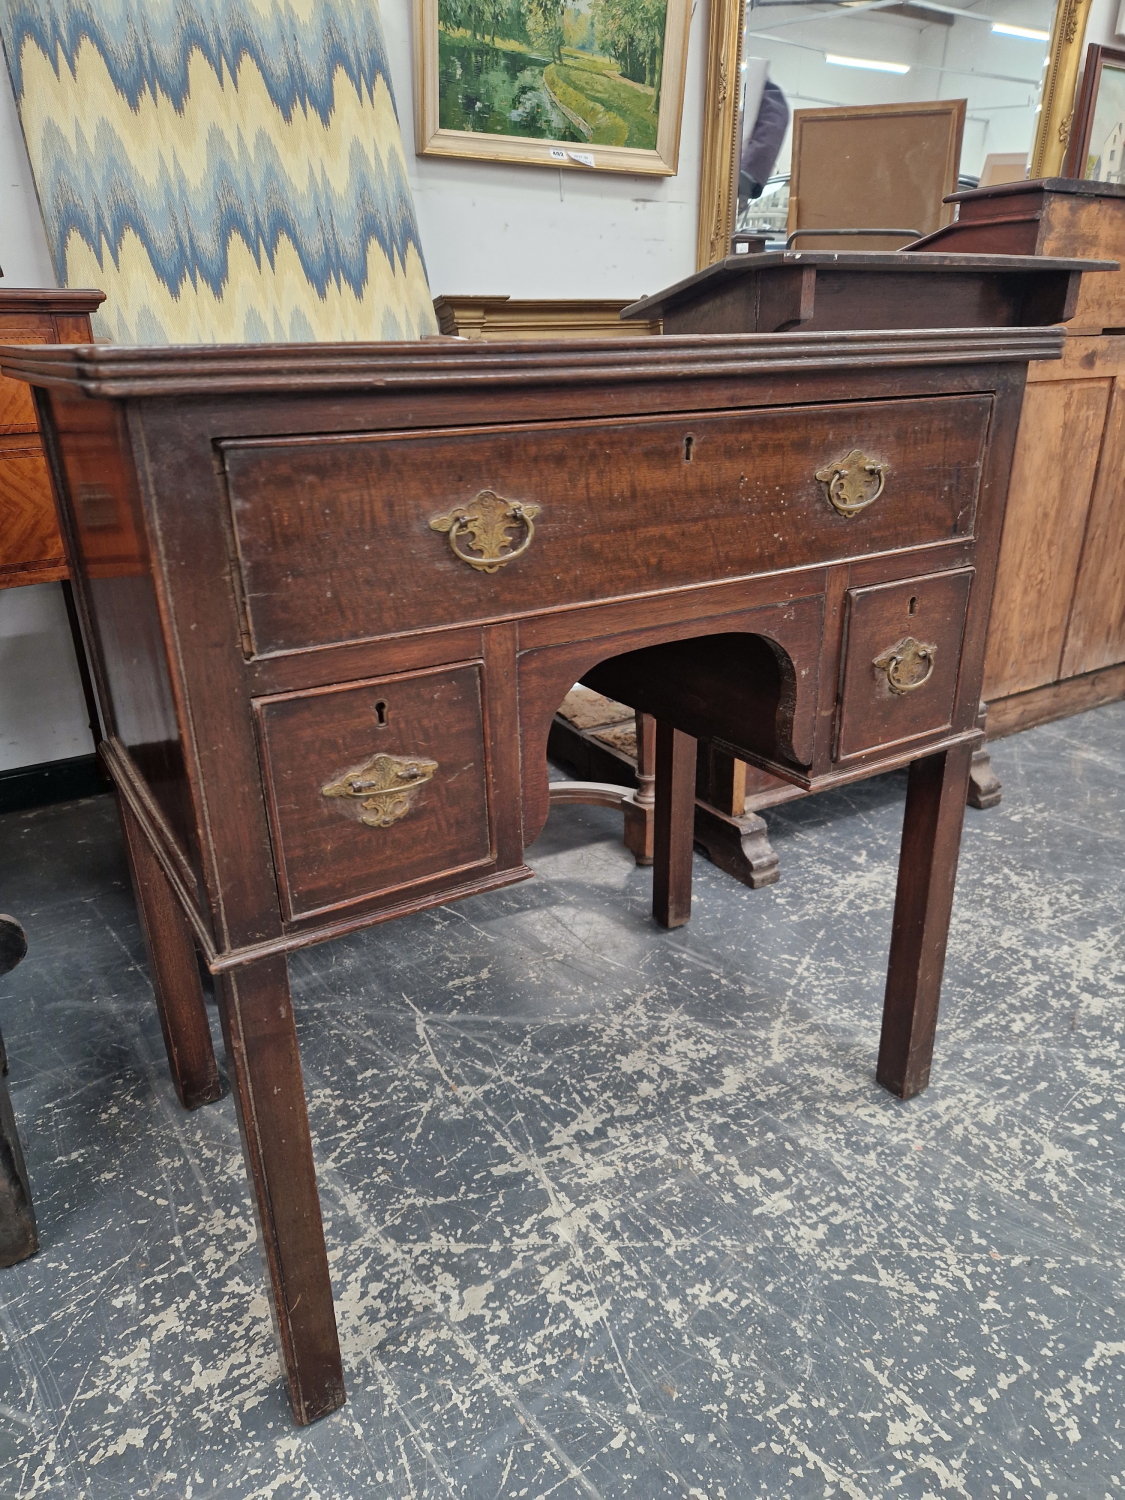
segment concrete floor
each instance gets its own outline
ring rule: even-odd
[[[777,811],[769,820],[784,872],[780,886],[751,893],[696,858],[696,911],[690,927],[665,934],[647,916],[651,878],[623,852],[616,815],[596,808],[560,810],[530,856],[540,879],[300,954],[291,965],[349,1393],[346,1409],[306,1431],[292,1428],[280,1382],[231,1100],[185,1115],[167,1078],[112,802],[103,797],[1,819],[0,907],[24,918],[33,950],[0,993],[15,1108],[26,1132],[43,1246],[36,1259],[0,1274],[0,1493],[5,1497],[342,1497],[904,1497],[1117,1497],[1125,1491],[1125,1218],[1122,1214],[1125,855],[1125,705],[1115,705],[995,745],[1005,801],[990,813],[969,810],[932,1087],[907,1106],[881,1092],[873,1076],[905,777],[897,774]]]

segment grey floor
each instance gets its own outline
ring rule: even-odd
[[[783,883],[750,893],[696,857],[696,910],[690,927],[667,935],[648,920],[651,875],[632,866],[610,811],[561,809],[531,853],[538,880],[301,954],[293,963],[297,1011],[350,1400],[343,1411],[305,1431],[292,1428],[280,1382],[231,1100],[185,1115],[168,1081],[112,804],[107,797],[1,818],[0,908],[24,917],[33,949],[0,994],[15,1107],[25,1129],[43,1242],[38,1258],[0,1274],[0,1494],[6,1497],[474,1497],[981,1497],[1098,1498],[1125,1491],[1125,1218],[1122,1213],[1125,831],[1125,705],[1115,705],[995,745],[1003,806],[968,815],[932,1087],[907,1106],[882,1093],[872,1078],[905,778],[898,774],[781,810],[770,817]]]

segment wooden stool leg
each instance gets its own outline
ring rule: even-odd
[[[656,766],[654,850],[653,913],[658,923],[670,929],[684,924],[690,919],[697,740],[659,721],[656,732]]]
[[[220,1008],[246,1163],[254,1196],[276,1330],[295,1421],[304,1425],[342,1406],[346,1398],[297,1041],[284,955],[261,960],[219,978]]]
[[[972,752],[972,745],[962,745],[911,763],[905,811],[877,1075],[880,1084],[904,1099],[918,1094],[928,1084]]]
[[[153,985],[173,1083],[183,1106],[191,1109],[220,1098],[222,1092],[190,926],[134,814],[122,797],[118,798],[137,903],[146,937]]]
[[[654,857],[655,754],[656,723],[652,716],[638,711],[636,715],[637,769],[637,789],[631,803],[622,804],[625,816],[624,843],[634,856],[638,865],[652,865]]]

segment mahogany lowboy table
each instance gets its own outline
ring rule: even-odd
[[[670,926],[689,915],[695,736],[812,790],[911,763],[877,1077],[905,1098],[928,1079],[1001,525],[1027,361],[1058,357],[1065,337],[1057,327],[622,339],[589,343],[2,349],[0,364],[36,389],[107,732],[104,755],[118,790],[174,1081],[185,1106],[216,1098],[220,1089],[193,947],[217,977],[221,1018],[294,1415],[305,1423],[342,1404],[344,1388],[286,965],[290,949],[529,876],[523,853],[548,816],[546,737],[559,702],[581,676],[658,719],[655,915]]]

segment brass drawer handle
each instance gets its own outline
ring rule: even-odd
[[[880,497],[890,465],[871,458],[858,449],[853,449],[846,457],[817,471],[814,478],[827,486],[828,500],[838,513],[851,518]]]
[[[431,779],[438,766],[436,761],[423,757],[405,757],[378,753],[362,764],[344,773],[321,788],[322,795],[329,798],[341,797],[359,800],[358,819],[367,826],[386,828],[407,815],[419,789]]]
[[[534,517],[540,513],[540,506],[504,500],[491,489],[481,490],[471,503],[431,520],[430,527],[436,531],[448,534],[451,548],[456,557],[477,570],[492,574],[527,551],[534,537]],[[513,546],[509,532],[514,525],[523,525],[526,534],[519,546]],[[471,556],[458,545],[459,538],[469,537],[468,546],[480,556]]]
[[[873,663],[876,669],[885,673],[890,691],[896,694],[904,694],[918,689],[928,681],[934,669],[937,645],[922,643],[908,636],[876,658]]]

